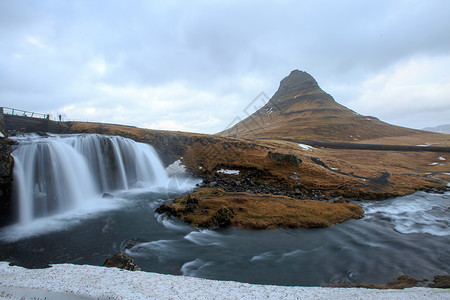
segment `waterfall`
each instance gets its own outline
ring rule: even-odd
[[[161,163],[157,154],[150,145],[139,143],[129,139],[115,136],[106,136],[94,134],[80,134],[78,135],[53,135],[42,137],[35,135],[28,135],[16,138],[19,144],[12,154],[15,163],[14,168],[15,194],[18,201],[19,220],[20,224],[27,224],[35,219],[62,213],[87,205],[92,201],[101,197],[102,193],[141,187],[160,188],[168,187],[169,179]]]

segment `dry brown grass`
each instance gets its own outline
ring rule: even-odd
[[[241,193],[228,193],[221,189],[200,189],[186,196],[175,199],[170,206],[180,213],[182,219],[196,227],[204,223],[220,208],[224,206],[232,209],[235,214],[231,221],[232,225],[244,228],[255,229],[286,228],[295,228],[302,227],[306,228],[325,227],[351,219],[357,219],[363,217],[363,210],[359,205],[346,203],[336,203],[308,200],[298,200],[283,196]],[[188,197],[196,197],[199,201],[197,208],[193,212],[183,213]]]
[[[234,139],[211,135],[143,129],[129,126],[96,123],[70,122],[69,132],[97,133],[123,136],[151,144],[166,143],[158,149],[163,152],[182,147],[183,151],[175,154],[183,157],[183,163],[196,175],[213,175],[218,168],[253,169],[259,171],[261,181],[290,188],[298,181],[289,178],[293,172],[297,173],[302,186],[308,189],[320,189],[331,195],[369,199],[406,195],[420,189],[443,188],[450,179],[450,175],[436,173],[450,173],[450,153],[381,151],[315,148],[311,151],[302,150],[297,143],[278,140],[254,140]],[[447,135],[431,134],[426,136],[418,135],[399,138],[399,143],[410,145],[428,143],[446,145]],[[268,157],[268,151],[297,155],[303,161],[298,167],[285,162],[279,162]],[[355,177],[378,178],[384,171],[392,175],[385,184],[377,184]],[[310,157],[318,158],[328,166],[337,170],[328,170],[314,163]],[[396,139],[384,138],[371,141],[391,145]],[[177,137],[167,142],[166,137]],[[446,160],[438,160],[439,156]]]

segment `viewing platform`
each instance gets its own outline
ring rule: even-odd
[[[60,128],[59,124],[60,122],[50,120],[51,115],[49,114],[40,113],[28,111],[7,107],[0,107],[0,123],[6,132],[31,132],[42,131],[47,132],[49,131],[54,132],[58,132]]]

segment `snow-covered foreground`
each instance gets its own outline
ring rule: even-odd
[[[15,266],[11,266],[6,262],[0,262],[0,298],[15,299],[87,299],[91,298],[112,299],[403,299],[450,299],[450,290],[441,289],[419,288],[400,290],[379,290],[356,288],[285,287],[284,286],[258,285],[227,281],[216,281],[189,277],[157,274],[155,273],[126,271],[118,269],[84,265],[59,264],[50,268],[30,270]]]

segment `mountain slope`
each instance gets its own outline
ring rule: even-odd
[[[450,134],[450,124],[443,124],[445,125],[441,125],[434,127],[427,127],[422,129],[422,130],[427,131],[433,132],[440,133]]]
[[[382,137],[401,136],[416,134],[425,132],[387,124],[374,117],[360,115],[335,101],[332,96],[323,91],[312,76],[303,71],[295,70],[280,82],[280,87],[267,104],[250,116],[227,130],[220,132],[219,135],[232,137],[245,138],[287,139],[325,141],[352,141],[373,139]]]

